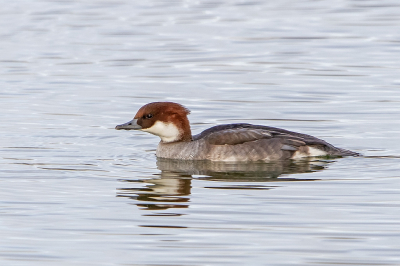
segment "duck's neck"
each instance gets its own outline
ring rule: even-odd
[[[190,141],[192,141],[192,137],[190,125],[188,118],[186,116],[178,120],[179,124],[178,126],[179,130],[180,133],[177,141],[185,142]]]

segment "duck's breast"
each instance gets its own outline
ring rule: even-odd
[[[197,141],[183,142],[178,142],[166,143],[160,142],[157,148],[156,156],[162,158],[176,159],[187,160],[203,160],[207,159],[206,157],[209,152],[209,145],[203,140],[195,140]]]

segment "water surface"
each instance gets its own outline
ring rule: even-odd
[[[399,71],[400,37],[400,3],[394,0],[380,1],[149,1],[143,3],[128,1],[20,1],[4,2],[0,13],[1,56],[0,61],[0,120],[0,213],[0,265],[400,265],[400,197],[400,147],[399,143],[400,87]],[[157,160],[154,154],[159,138],[145,133],[115,131],[115,126],[131,119],[139,107],[148,102],[165,100],[179,102],[193,111],[190,117],[193,134],[217,124],[243,122],[275,126],[320,137],[339,147],[361,152],[363,157],[330,159],[318,158],[296,162],[238,164],[181,162]]]

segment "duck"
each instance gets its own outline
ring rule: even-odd
[[[149,133],[161,137],[156,152],[156,157],[161,158],[183,160],[202,160],[231,162],[250,161],[271,161],[321,156],[333,156],[337,157],[348,156],[359,156],[359,153],[336,147],[323,140],[313,136],[274,127],[244,123],[225,124],[213,126],[194,136],[192,134],[188,117],[191,111],[179,103],[169,102],[151,102],[141,107],[130,122],[115,126],[116,130],[137,130]]]

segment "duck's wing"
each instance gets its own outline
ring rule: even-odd
[[[230,124],[226,125],[221,125],[213,127],[204,131],[198,135],[194,137],[194,140],[202,139],[206,140],[209,144],[214,145],[235,145],[258,140],[263,139],[280,138],[284,144],[293,146],[294,147],[298,147],[306,144],[303,137],[289,134],[288,135],[289,131],[281,130],[282,132],[279,131],[280,129],[263,126],[252,125],[248,124]]]
[[[243,143],[257,140],[262,139],[269,139],[273,137],[268,131],[260,129],[255,129],[251,128],[247,129],[243,128],[237,128],[235,129],[229,129],[219,130],[211,133],[206,136],[205,139],[209,144],[214,145],[232,145],[243,144]]]
[[[274,139],[281,143],[281,150],[293,151],[294,152],[303,146],[307,146],[319,149],[333,155],[356,155],[358,154],[344,149],[337,148],[323,140],[306,134],[303,134],[277,128],[259,125],[243,124],[228,124],[226,125],[221,125],[210,128],[195,136],[194,135],[194,140],[203,139],[211,145],[236,145],[263,139]]]

